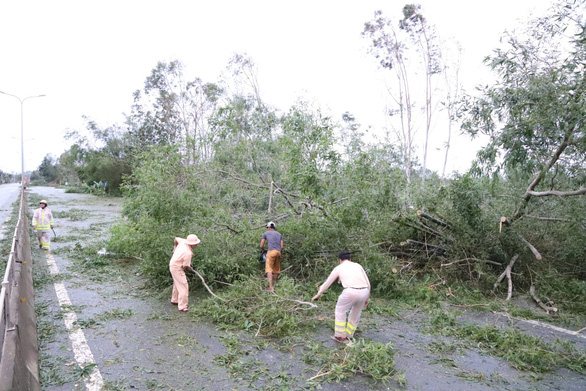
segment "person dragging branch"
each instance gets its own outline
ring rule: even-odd
[[[193,251],[201,241],[195,234],[189,234],[186,239],[175,237],[174,242],[174,252],[169,264],[170,271],[173,279],[173,287],[171,301],[172,305],[178,305],[178,310],[181,312],[188,312],[188,297],[189,289],[187,280],[185,270],[189,270],[195,273],[195,271],[191,265],[191,260],[193,253]]]
[[[330,286],[337,278],[342,284],[344,289],[338,299],[335,310],[335,332],[333,338],[340,342],[344,342],[353,337],[359,323],[362,310],[367,306],[371,288],[369,280],[363,268],[360,264],[351,261],[351,256],[349,252],[341,252],[339,255],[339,265],[335,267],[327,279],[320,287],[317,293],[311,300],[315,302]],[[346,317],[348,311],[350,311],[347,320]]]

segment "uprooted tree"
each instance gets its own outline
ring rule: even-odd
[[[501,235],[510,235],[506,240],[500,239],[509,258],[508,265],[510,270],[523,249],[527,250],[526,275],[530,277],[532,261],[546,259],[558,270],[568,268],[583,273],[583,266],[576,262],[567,263],[568,258],[583,259],[585,235],[569,235],[574,242],[564,244],[565,251],[550,251],[560,245],[548,246],[543,233],[548,232],[549,240],[565,241],[563,231],[583,232],[586,225],[583,214],[576,215],[575,210],[585,210],[586,150],[585,114],[586,110],[586,32],[583,19],[584,5],[570,2],[556,6],[552,15],[531,21],[521,34],[506,33],[504,37],[505,47],[498,49],[486,61],[498,75],[498,82],[494,86],[484,89],[481,96],[466,108],[468,116],[463,128],[471,134],[483,133],[489,137],[489,143],[480,153],[474,172],[497,175],[519,185],[526,184],[521,193],[517,191],[504,207],[499,222]],[[530,280],[532,294],[536,300],[533,278]],[[509,299],[511,287],[509,270]]]

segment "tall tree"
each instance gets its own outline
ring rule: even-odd
[[[438,38],[435,29],[422,14],[420,5],[416,4],[408,4],[403,7],[403,18],[400,22],[400,28],[408,32],[412,42],[420,56],[424,71],[425,97],[424,101],[425,123],[425,137],[423,153],[422,182],[422,186],[424,186],[426,177],[427,165],[427,157],[430,132],[432,128],[432,118],[435,107],[435,102],[433,99],[436,88],[434,84],[434,76],[441,73],[440,60],[440,52],[438,42]]]
[[[227,68],[229,73],[228,77],[232,80],[230,84],[235,87],[232,95],[244,96],[251,95],[255,98],[257,104],[262,106],[262,101],[260,91],[260,86],[258,80],[258,71],[252,58],[245,53],[235,53],[229,61]]]
[[[43,160],[38,168],[40,174],[46,182],[52,182],[56,181],[59,177],[59,173],[58,160],[53,157],[52,155],[48,154],[43,159]]]
[[[445,94],[441,103],[447,114],[448,126],[448,133],[445,148],[445,153],[442,171],[442,178],[445,178],[449,152],[451,145],[451,140],[454,124],[459,116],[459,112],[462,87],[460,80],[461,54],[461,48],[457,42],[454,46],[443,45],[441,58],[443,71]]]
[[[209,127],[208,120],[214,113],[223,94],[223,89],[217,84],[203,82],[199,77],[189,81],[185,80],[183,72],[183,66],[178,60],[167,63],[159,62],[146,80],[143,91],[136,91],[134,95],[134,103],[131,114],[127,120],[131,133],[144,145],[180,145],[188,163],[202,159],[206,160],[212,157],[215,138]]]
[[[125,175],[130,174],[134,158],[133,150],[128,148],[130,144],[128,132],[116,125],[102,128],[94,121],[84,117],[86,121],[86,132],[72,131],[66,137],[75,141],[69,150],[62,154],[59,160],[63,173],[68,175],[68,180],[73,179],[70,174],[74,171],[81,182],[91,185],[95,182],[108,183],[107,190],[117,193]]]
[[[396,79],[395,89],[389,88],[389,95],[396,105],[396,109],[390,109],[389,115],[399,114],[400,138],[404,160],[404,167],[407,183],[405,191],[407,201],[409,196],[412,173],[413,159],[412,155],[414,144],[415,128],[413,114],[413,95],[410,83],[410,77],[404,41],[393,20],[383,15],[382,11],[378,10],[371,21],[365,23],[362,35],[371,39],[370,51],[379,61],[380,67],[393,71]]]

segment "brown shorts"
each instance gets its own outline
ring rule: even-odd
[[[268,273],[280,273],[280,260],[281,252],[277,250],[269,250],[267,253],[265,267],[265,272]]]

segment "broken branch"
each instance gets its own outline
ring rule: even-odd
[[[535,196],[549,196],[551,195],[563,197],[568,196],[572,196],[586,194],[586,189],[585,187],[581,187],[577,190],[571,191],[565,191],[567,192],[553,190],[540,192],[534,191],[528,191],[528,194]]]
[[[438,219],[437,218],[425,213],[422,211],[418,210],[417,212],[418,216],[419,216],[435,223],[443,227],[450,228],[449,224],[446,223]]]
[[[226,302],[226,300],[219,297],[213,293],[213,292],[206,283],[204,279],[197,271],[193,270],[192,270],[194,273],[198,275],[201,280],[203,284],[211,295],[224,302]]]
[[[541,308],[546,311],[547,314],[551,313],[549,312],[551,311],[557,314],[558,312],[558,308],[550,306],[545,305],[537,296],[536,294],[534,285],[531,285],[530,290],[529,292],[532,297]]]
[[[512,298],[512,294],[513,286],[511,274],[511,268],[507,267],[505,271],[508,282],[508,292],[507,296],[506,301],[508,301]]]
[[[520,239],[531,251],[535,256],[537,260],[541,260],[543,258],[542,257],[538,250],[529,242],[521,235],[518,232],[517,235]],[[504,216],[503,215],[500,219],[500,223],[499,234],[502,230],[502,225],[509,226],[511,225],[511,220]]]
[[[482,262],[496,265],[501,266],[502,266],[502,264],[498,262],[487,260],[480,259],[472,257],[473,258],[466,258],[448,263],[446,264],[442,264],[439,266],[443,267],[450,266],[450,265],[468,261]]]
[[[563,140],[556,150],[553,154],[547,166],[542,169],[535,177],[527,189],[520,205],[518,206],[511,219],[513,221],[519,219],[523,215],[528,204],[532,196],[532,193],[539,184],[545,177],[548,171],[553,167],[565,150],[571,143],[572,134],[579,129],[578,124],[572,128],[567,130]]]
[[[427,249],[431,249],[446,253],[445,252],[447,251],[445,249],[439,246],[417,241],[411,239],[407,239],[407,241],[403,242],[401,242],[401,245],[413,244],[417,246],[423,247]]]
[[[498,278],[493,287],[493,291],[495,290],[502,281],[507,275],[507,269],[509,272],[513,269],[512,268],[519,256],[517,253],[511,260],[507,266],[505,270]]]
[[[523,237],[519,234],[517,234],[518,236],[521,240],[532,252],[535,256],[537,260],[541,260],[542,258],[541,254],[540,254],[536,248]]]
[[[526,215],[523,216],[526,218],[531,218],[536,219],[542,221],[546,221],[563,222],[567,222],[571,221],[571,220],[563,218],[555,218],[551,217],[535,216],[526,214]]]

